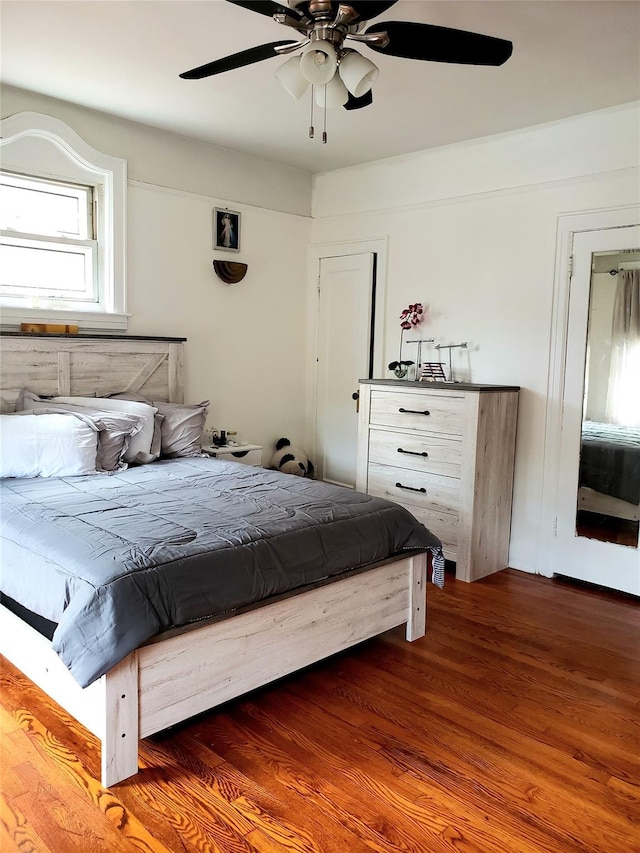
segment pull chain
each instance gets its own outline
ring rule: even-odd
[[[315,88],[312,84],[311,89],[311,108],[310,117],[309,136],[310,140],[314,138],[314,131],[313,120],[314,108]]]
[[[323,87],[323,92],[324,96],[322,109],[323,111],[323,123],[322,140],[323,144],[327,144],[327,87],[325,83]],[[314,121],[315,86],[312,85],[311,90],[310,126],[309,127],[309,138],[313,139],[315,134]]]
[[[323,119],[323,127],[322,140],[323,144],[327,144],[327,129],[326,131],[327,123],[327,83],[324,86],[324,96]]]

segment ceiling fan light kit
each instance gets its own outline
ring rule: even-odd
[[[341,105],[347,110],[357,110],[370,105],[373,100],[371,88],[378,76],[378,67],[359,52],[344,46],[346,41],[351,41],[383,54],[413,60],[473,65],[500,66],[510,58],[514,46],[508,40],[446,27],[407,21],[383,21],[363,30],[368,20],[382,14],[396,4],[397,0],[290,0],[286,6],[272,0],[226,0],[233,4],[273,19],[277,23],[297,31],[300,40],[272,42],[205,64],[179,75],[185,79],[201,79],[298,50],[302,53],[290,58],[275,72],[275,76],[287,92],[299,100],[310,82],[315,89],[312,98],[312,125],[314,102],[324,109]],[[326,115],[322,139],[326,142]],[[313,138],[313,125],[308,135]]]
[[[303,49],[300,64],[300,72],[307,81],[316,86],[328,84],[334,77],[338,62],[336,51],[329,41],[319,40],[311,43]]]
[[[370,90],[379,73],[378,67],[372,62],[354,50],[346,50],[339,63],[339,74],[348,91],[355,97],[360,97]]]
[[[301,56],[293,56],[277,69],[275,73],[275,77],[285,90],[298,101],[309,87],[309,82],[300,72]]]
[[[349,92],[344,84],[336,74],[328,83],[323,86],[318,86],[314,87],[314,96],[316,105],[321,108],[337,108],[343,106],[349,100]]]

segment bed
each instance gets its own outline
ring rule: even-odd
[[[637,522],[640,518],[640,428],[588,421],[583,422],[579,475],[579,509]]]
[[[138,740],[399,625],[405,624],[408,641],[425,633],[427,554],[441,571],[443,555],[438,540],[398,506],[347,490],[233,462],[195,457],[187,459],[164,459],[102,475],[4,480],[2,582],[6,602],[0,607],[0,652],[101,740],[102,783],[108,787],[138,772]],[[59,337],[10,335],[0,337],[2,412],[12,412],[21,388],[43,395],[101,395],[122,391],[181,404],[183,339]],[[218,597],[225,566],[239,579],[227,597]],[[97,629],[88,616],[92,595],[106,619]],[[49,588],[44,585],[52,563],[64,574]],[[135,522],[127,520],[137,503],[147,513]],[[208,588],[195,590],[192,584],[197,576],[207,576]],[[208,514],[186,515],[188,505],[204,508]],[[122,584],[124,595],[112,597],[110,588]],[[161,594],[146,586],[155,577]],[[223,517],[223,525],[213,526],[211,517]],[[241,569],[240,552],[251,556]],[[92,517],[98,526],[87,534]],[[291,519],[303,519],[292,530]]]

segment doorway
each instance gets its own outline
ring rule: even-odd
[[[371,353],[374,337],[373,327],[375,296],[375,255],[368,253],[321,259],[318,292],[318,322],[316,452],[320,476],[325,481],[354,488],[355,484],[357,437],[358,379],[371,377]]]
[[[640,554],[638,536],[640,512],[640,334],[636,319],[638,291],[627,290],[627,282],[635,276],[629,271],[640,265],[640,226],[588,230],[572,235],[572,270],[569,287],[554,526],[554,539],[550,554],[554,573],[640,596]]]
[[[317,476],[325,481],[353,488],[355,483],[358,419],[358,380],[382,374],[382,360],[385,241],[373,241],[360,244],[347,244],[317,248],[313,261],[315,268],[315,307],[316,343],[314,355],[315,367],[314,460]]]

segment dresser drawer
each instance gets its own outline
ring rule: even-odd
[[[461,466],[462,440],[453,438],[445,438],[433,435],[421,435],[414,433],[404,433],[371,428],[369,436],[369,458],[370,462],[429,473],[440,474],[460,478]]]
[[[456,478],[371,463],[368,470],[368,493],[409,505],[442,512],[458,514],[460,499],[460,480]]]
[[[464,429],[465,397],[447,396],[425,393],[407,392],[391,392],[372,390],[371,398],[370,424],[394,427],[411,430],[429,431],[451,435],[462,436]]]
[[[459,519],[458,515],[430,510],[425,510],[418,507],[407,504],[402,504],[419,521],[442,541],[444,554],[447,559],[455,561],[457,557],[458,535]]]

